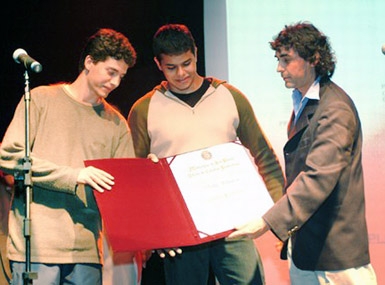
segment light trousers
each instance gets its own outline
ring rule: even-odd
[[[364,285],[377,285],[376,275],[373,268],[371,264],[354,268],[344,269],[346,270],[330,271],[312,271],[302,270],[296,267],[292,260],[291,255],[291,240],[289,240],[288,249],[288,261],[291,285],[304,285],[302,284],[311,285]]]

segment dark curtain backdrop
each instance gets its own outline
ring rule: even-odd
[[[12,118],[14,110],[19,100],[23,98],[24,88],[24,67],[13,60],[12,55],[17,48],[24,48],[28,54],[40,62],[43,67],[43,72],[36,74],[29,72],[31,89],[39,85],[55,83],[63,81],[73,81],[78,75],[78,60],[85,40],[99,28],[112,28],[125,34],[136,49],[138,57],[136,65],[128,71],[126,78],[122,81],[121,86],[108,96],[108,101],[120,109],[125,118],[134,101],[149,91],[163,79],[161,72],[156,68],[153,58],[151,47],[152,36],[161,25],[168,23],[182,23],[188,25],[194,36],[198,47],[198,72],[204,76],[203,0],[54,0],[13,0],[0,4],[1,37],[0,48],[0,142]]]

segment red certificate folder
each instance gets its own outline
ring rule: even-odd
[[[167,158],[161,158],[157,164],[148,159],[140,158],[105,159],[84,161],[87,166],[91,165],[104,170],[114,176],[115,184],[111,190],[101,193],[94,191],[95,195],[105,226],[109,241],[114,252],[120,252],[194,245],[225,237],[231,232],[234,227],[262,215],[273,203],[263,182],[245,149],[241,144],[231,142]]]
[[[103,218],[110,244],[114,252],[122,252],[149,249],[165,248],[194,245],[217,239],[228,235],[230,231],[202,238],[199,235],[166,159],[162,159],[156,164],[149,159],[137,158],[124,158],[120,159],[105,159],[85,161],[86,166],[90,165],[104,170],[115,177],[115,185],[112,190],[101,193],[94,191],[96,200],[100,211]]]

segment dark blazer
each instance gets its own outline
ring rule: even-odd
[[[286,193],[263,217],[277,237],[286,242],[291,235],[292,243],[292,258],[295,265],[302,270],[340,270],[370,264],[367,228],[365,215],[364,185],[361,159],[362,139],[361,123],[353,102],[344,91],[330,80],[320,86],[320,100],[309,100],[295,126],[291,121],[288,128],[288,141],[284,147],[285,167],[287,182]]]

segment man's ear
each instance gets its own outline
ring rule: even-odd
[[[91,56],[89,55],[88,54],[84,60],[84,66],[85,70],[89,71],[88,70],[90,69],[90,65],[93,64],[94,64],[94,62]]]
[[[314,67],[318,65],[320,59],[320,55],[317,51],[312,58],[312,63],[310,64]]]
[[[160,63],[156,57],[153,58],[159,70],[162,71],[162,68]]]

